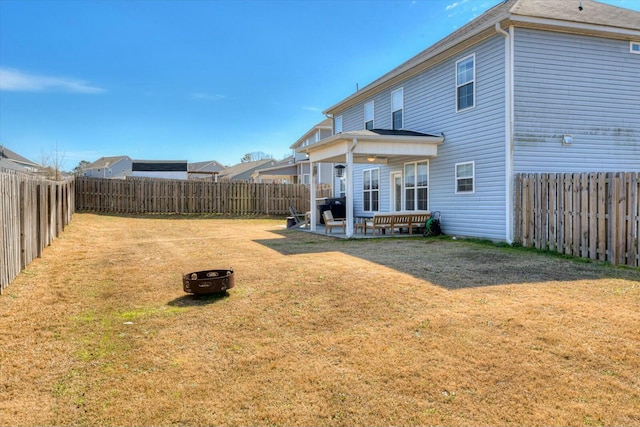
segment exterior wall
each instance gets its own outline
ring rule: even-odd
[[[188,175],[186,171],[135,171],[130,173],[130,176],[135,177],[160,178],[169,179],[188,180],[187,174]]]
[[[429,160],[429,210],[442,212],[444,233],[483,237],[500,240],[506,238],[505,213],[505,91],[504,58],[505,40],[501,35],[497,35],[425,71],[342,112],[344,132],[364,129],[364,103],[374,99],[374,128],[391,128],[391,92],[403,86],[404,98],[404,129],[428,133],[445,133],[445,142],[438,147],[438,156]],[[391,163],[387,165],[359,164],[354,167],[354,215],[359,216],[368,214],[362,211],[362,170],[374,167],[380,167],[380,209],[387,212],[390,208],[390,172],[404,170],[404,163]],[[475,107],[461,112],[456,112],[456,98],[455,69],[457,61],[474,53],[476,58]],[[455,194],[455,163],[475,161],[475,192],[471,194]]]
[[[89,169],[85,171],[84,176],[92,177],[105,178],[123,178],[127,176],[131,175],[132,167],[132,159],[124,158],[105,168],[95,169]]]
[[[517,29],[515,33],[515,52],[514,171],[531,173],[559,172],[640,171],[640,55],[630,53],[629,42],[625,41],[524,29]],[[562,134],[573,135],[572,145],[562,145]]]

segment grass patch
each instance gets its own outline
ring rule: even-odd
[[[0,300],[0,425],[639,425],[640,399],[636,372],[640,372],[640,271],[620,268],[491,243],[450,237],[345,240],[282,229],[282,219],[129,217],[76,214],[63,239],[58,239],[14,281]],[[195,297],[183,293],[181,276],[184,272],[233,267],[237,284],[224,296]]]

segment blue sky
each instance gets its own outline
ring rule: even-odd
[[[226,165],[237,164],[245,153],[265,152],[279,159],[291,153],[288,147],[324,117],[321,112],[419,52],[499,2],[495,0],[337,1],[230,1],[18,0],[0,0],[0,143],[37,163],[56,154],[63,161],[63,169],[70,170],[81,160],[94,161],[103,156],[128,155],[135,159],[157,159],[199,161],[216,160]],[[640,0],[602,0],[608,4],[640,10]]]

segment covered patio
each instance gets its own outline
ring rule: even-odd
[[[314,163],[339,163],[345,165],[346,189],[345,199],[346,203],[346,229],[344,234],[346,238],[354,237],[354,226],[355,222],[354,207],[354,164],[383,164],[409,162],[437,156],[437,147],[444,142],[444,134],[437,135],[405,130],[372,129],[347,132],[337,134],[309,145],[300,150],[308,155],[311,166],[311,182],[315,182]],[[312,208],[309,231],[316,232],[320,227],[317,209]],[[316,203],[315,185],[311,185],[310,198],[310,206],[315,207]]]

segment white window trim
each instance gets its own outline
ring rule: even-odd
[[[416,182],[414,187],[411,187],[415,190],[414,197],[414,206],[418,207],[417,206],[417,197],[418,189],[423,188],[427,188],[427,210],[429,209],[430,203],[430,163],[429,159],[425,159],[412,162],[408,162],[404,163],[402,173],[402,206],[404,210],[408,210],[407,205],[406,188],[406,165],[415,165],[414,178],[417,182],[417,166],[420,163],[426,163],[427,167],[427,186],[417,186]],[[420,211],[420,209],[412,209],[415,211]]]
[[[343,117],[341,114],[340,116],[336,116],[334,119],[334,134],[338,134],[343,132]]]
[[[635,42],[631,41],[630,44],[630,53],[635,54],[640,54],[640,42]],[[634,47],[636,48],[634,51]]]
[[[454,181],[455,189],[455,194],[474,194],[476,186],[475,169],[475,161],[470,161],[466,162],[462,162],[454,164],[454,169],[455,183]],[[458,177],[458,166],[464,165],[468,165],[471,164],[472,168],[472,172],[471,176],[473,189],[470,191],[458,191],[458,180],[462,178],[470,178],[468,177]]]
[[[477,63],[475,53],[467,56],[456,61],[454,70],[455,92],[455,102],[456,112],[462,112],[467,111],[476,107],[476,70]],[[458,109],[458,88],[463,85],[459,85],[457,80],[458,72],[458,64],[465,61],[469,59],[469,58],[473,58],[473,77],[471,81],[473,84],[473,105],[462,109]],[[471,82],[465,82],[464,85],[465,85]]]
[[[366,129],[366,124],[368,121],[372,121],[373,123],[373,128],[375,128],[375,105],[373,100],[364,104],[364,129]],[[372,120],[367,120],[367,106],[371,105],[371,119]]]
[[[404,121],[405,117],[404,110],[404,94],[403,87],[401,87],[391,92],[391,128],[393,128],[393,113],[397,111],[402,110],[402,121],[400,129],[404,129]],[[394,94],[400,92],[401,94],[401,104],[400,108],[393,109],[393,102]]]
[[[376,168],[371,168],[362,170],[362,181],[363,185],[362,190],[363,212],[380,212],[380,207],[381,199],[380,201],[381,187],[381,177],[380,168],[378,167]],[[372,190],[374,189],[366,190],[364,188],[364,181],[365,183],[364,177],[366,172],[377,171],[378,173],[378,189]],[[364,196],[365,192],[373,193],[375,190],[378,194],[378,210],[367,210],[368,207],[364,206],[364,200],[365,200]]]

